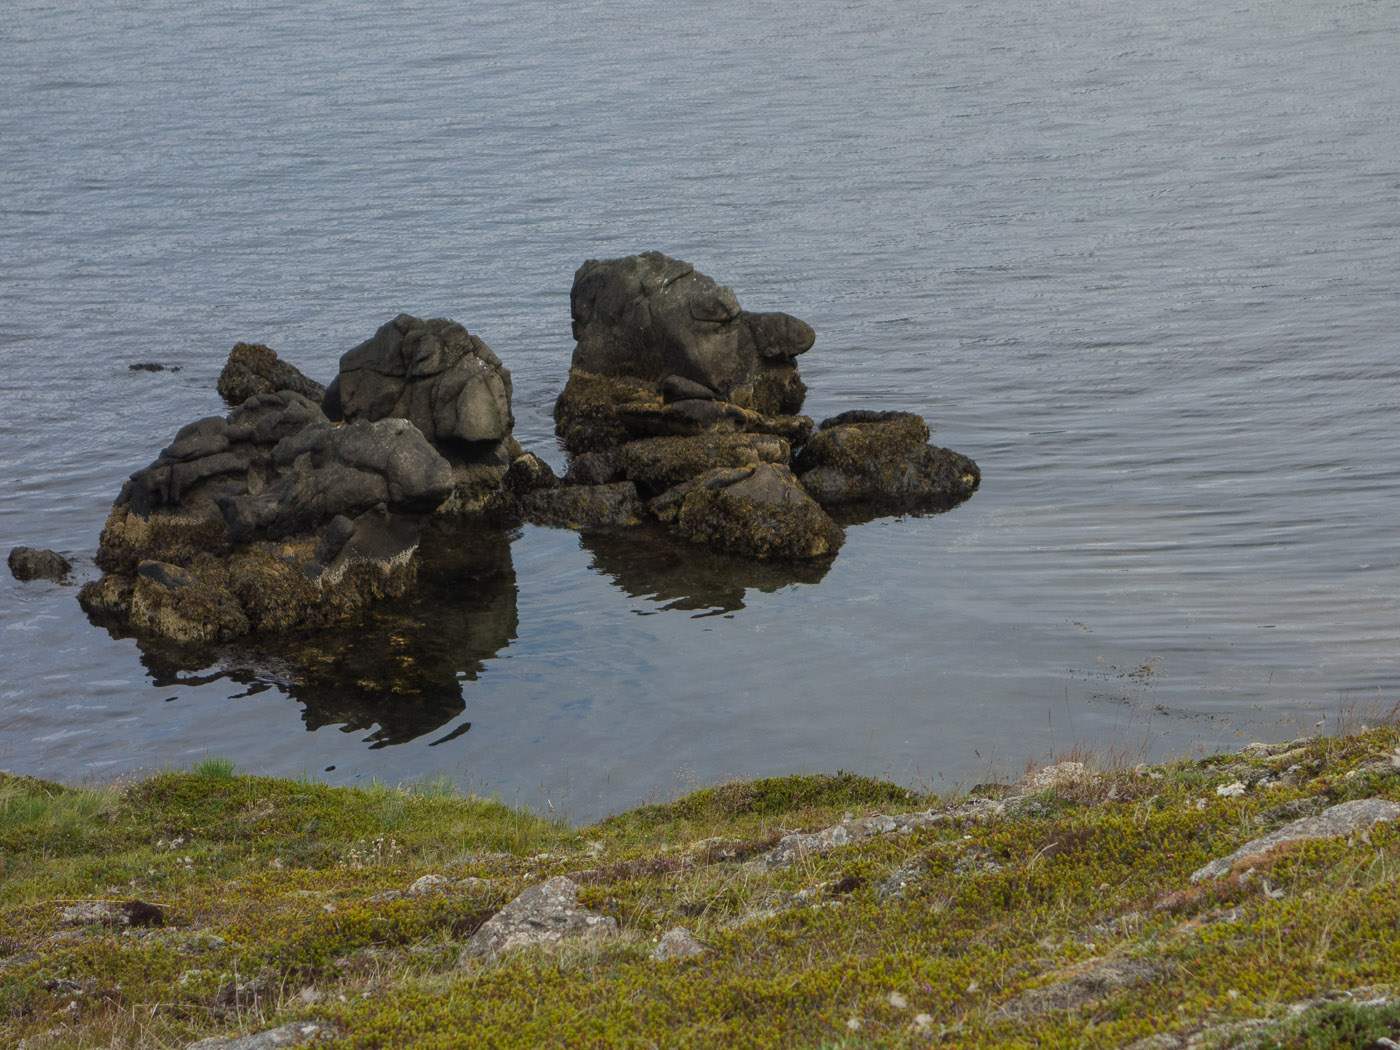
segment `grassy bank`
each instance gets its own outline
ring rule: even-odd
[[[1353,799],[1400,799],[1400,733],[1389,727],[1161,767],[1091,771],[1068,766],[1014,788],[943,801],[849,774],[727,784],[578,830],[433,786],[362,790],[237,775],[221,761],[118,788],[87,790],[0,776],[0,1045],[48,1048],[171,1047],[314,1020],[334,1047],[581,1046],[966,1047],[1281,1046],[1360,1046],[1379,1035],[1400,1035],[1400,950],[1400,828],[1391,822],[1256,854],[1223,876],[1192,882],[1193,872],[1256,837]],[[574,882],[581,907],[616,921],[612,934],[480,959],[463,950],[483,924],[525,889],[564,874]],[[670,962],[653,960],[658,937],[682,926],[705,950]]]

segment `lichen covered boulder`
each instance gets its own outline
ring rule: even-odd
[[[787,467],[767,462],[748,467],[716,469],[693,480],[675,512],[675,528],[680,536],[727,551],[758,558],[819,558],[835,555],[844,541],[844,531],[810,498]]]
[[[7,560],[7,565],[15,579],[22,581],[42,580],[61,581],[72,571],[72,565],[66,558],[54,551],[23,546],[17,546],[10,551]]]

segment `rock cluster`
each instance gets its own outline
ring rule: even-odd
[[[116,629],[177,642],[222,643],[242,634],[345,622],[376,601],[405,595],[414,586],[424,528],[430,520],[498,531],[521,522],[582,529],[653,524],[688,542],[770,563],[828,562],[845,540],[842,525],[884,513],[945,509],[972,494],[980,477],[972,460],[929,444],[928,425],[911,413],[846,412],[816,426],[800,412],[806,391],[794,362],[816,339],[811,327],[788,314],[744,312],[732,291],[680,261],[652,252],[623,259],[586,262],[577,272],[570,297],[576,348],[568,379],[555,407],[556,429],[571,458],[563,478],[513,439],[512,376],[491,348],[455,321],[399,315],[340,358],[338,373],[324,391],[263,345],[239,343],[218,382],[233,411],[188,424],[154,461],[126,482],[102,533],[96,564],[106,575],[84,586],[79,598],[90,615]]]

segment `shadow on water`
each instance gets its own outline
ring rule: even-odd
[[[346,627],[240,639],[237,644],[219,647],[176,646],[138,639],[142,663],[157,688],[204,685],[224,679],[246,686],[244,697],[275,687],[304,705],[303,720],[308,730],[337,725],[345,732],[371,731],[366,741],[373,748],[403,743],[441,729],[466,711],[460,683],[475,680],[492,660],[516,638],[518,626],[516,577],[511,557],[511,534],[497,530],[436,528],[423,536],[418,587],[412,599],[378,606],[359,623]],[[471,729],[467,721],[431,744],[443,743]]]
[[[666,610],[692,611],[696,616],[720,615],[743,609],[748,590],[771,593],[794,584],[816,584],[824,578],[830,568],[831,558],[815,562],[766,562],[720,553],[649,527],[581,534],[580,546],[591,555],[590,568],[609,579],[630,596],[656,603],[661,608],[643,614]]]

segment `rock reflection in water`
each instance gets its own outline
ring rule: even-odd
[[[793,584],[816,584],[827,574],[831,559],[811,561],[765,561],[724,554],[646,526],[625,531],[599,531],[581,533],[580,544],[591,556],[591,568],[610,579],[627,594],[659,603],[662,609],[692,611],[698,616],[722,614],[742,609],[747,590],[771,593]]]
[[[380,605],[360,623],[342,628],[291,633],[274,637],[249,636],[222,648],[180,646],[138,639],[142,662],[157,687],[205,684],[224,679],[247,686],[245,696],[276,687],[304,705],[303,719],[309,731],[336,724],[346,732],[371,731],[365,741],[375,748],[406,742],[444,727],[466,711],[460,682],[473,680],[518,636],[517,589],[510,548],[511,535],[498,530],[433,525],[425,535],[420,553],[419,582],[412,599]],[[469,730],[465,722],[434,743],[446,742]]]

